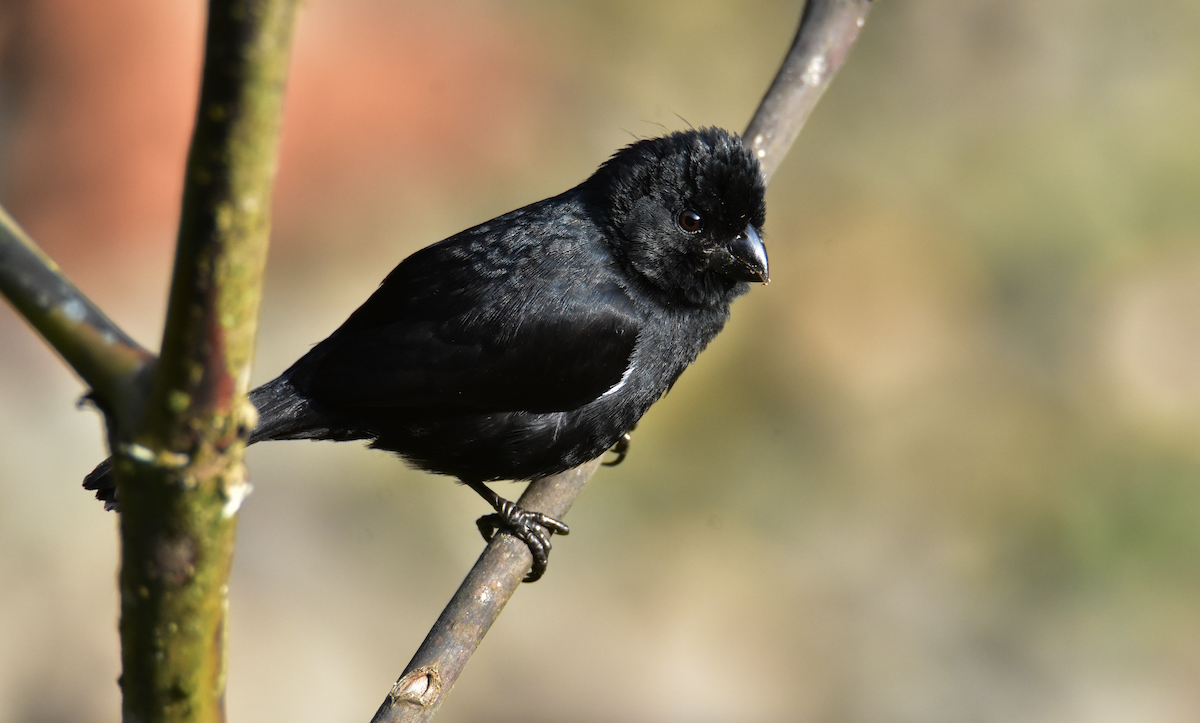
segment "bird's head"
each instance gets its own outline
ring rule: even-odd
[[[615,242],[614,252],[636,272],[673,298],[704,306],[722,306],[748,289],[747,282],[768,282],[768,258],[760,236],[765,217],[765,187],[758,161],[738,136],[718,128],[701,128],[637,142],[615,153],[589,181],[608,207],[606,223]]]

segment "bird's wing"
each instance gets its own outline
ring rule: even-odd
[[[410,285],[412,273],[394,275],[340,330],[316,348],[297,368],[298,378],[311,398],[333,406],[411,409],[434,413],[552,412],[570,410],[594,400],[623,380],[630,366],[641,322],[629,297],[618,284],[577,273],[557,277],[538,274],[510,284],[480,277],[478,272],[459,268],[441,269],[442,277],[435,283],[428,279]]]

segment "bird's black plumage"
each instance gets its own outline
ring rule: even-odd
[[[249,442],[282,439],[368,439],[372,447],[393,451],[417,467],[457,477],[485,495],[482,481],[530,479],[557,473],[599,456],[630,430],[724,326],[732,300],[747,291],[749,281],[767,281],[767,258],[759,236],[765,216],[764,185],[756,158],[733,133],[707,127],[641,141],[619,151],[582,184],[562,194],[507,213],[414,253],[390,273],[375,293],[336,330],[280,376],[249,394],[260,416]]]

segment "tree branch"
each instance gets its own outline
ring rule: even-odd
[[[161,355],[137,434],[113,440],[114,467],[121,507],[122,564],[120,570],[123,714],[124,720],[224,722],[225,640],[228,577],[234,544],[236,511],[248,490],[241,455],[256,417],[246,398],[269,230],[270,194],[275,172],[278,136],[296,2],[292,0],[210,0],[199,109],[187,163],[178,245]]]
[[[121,419],[130,433],[138,422],[147,394],[155,357],[135,342],[110,320],[64,276],[55,263],[39,248],[4,210],[0,207],[0,291],[18,311],[76,371],[92,390],[92,397],[105,412],[111,424]]]
[[[759,157],[764,178],[769,181],[781,163],[819,99],[846,58],[864,23],[871,6],[871,0],[811,0],[806,3],[795,39],[772,84],[744,134]]]
[[[376,714],[371,723],[396,723],[400,721],[423,721],[432,718],[469,659],[531,567],[532,559],[526,544],[507,534],[496,534],[456,592]],[[546,514],[557,519],[565,515],[588,480],[598,467],[601,460],[597,459],[571,470],[532,482],[517,502],[523,509]]]
[[[473,567],[372,719],[372,723],[407,723],[430,720],[438,710],[463,667],[531,567],[532,558],[525,544],[506,534],[497,534]],[[843,62],[865,20],[871,0],[811,0],[806,4],[793,45],[744,135],[758,155],[766,181],[777,170],[815,104]],[[531,482],[518,502],[523,509],[562,518],[599,465],[599,458],[568,471]]]

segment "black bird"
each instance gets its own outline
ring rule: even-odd
[[[286,439],[369,440],[371,447],[395,452],[413,466],[458,478],[486,499],[497,512],[479,520],[485,537],[502,528],[526,542],[535,560],[528,582],[543,574],[552,532],[568,533],[562,522],[523,510],[483,484],[495,480],[527,480],[558,473],[599,456],[621,440],[653,403],[661,398],[726,323],[731,301],[748,290],[748,282],[768,282],[768,259],[760,236],[765,217],[764,184],[757,160],[736,135],[717,128],[703,128],[640,141],[618,151],[582,184],[557,196],[520,208],[422,249],[401,262],[344,324],[278,377],[249,393],[260,419],[248,442]],[[100,498],[116,503],[107,461],[84,481]]]

